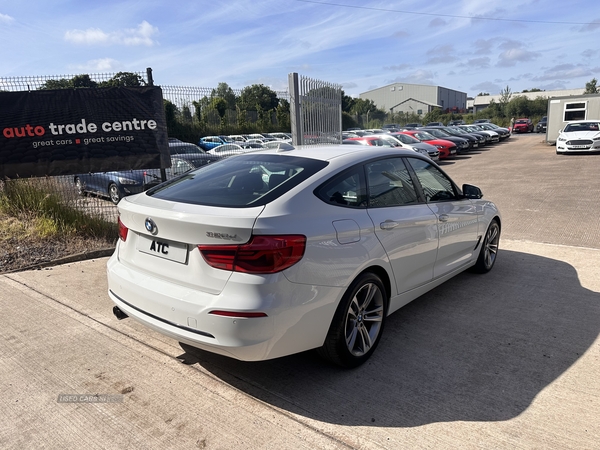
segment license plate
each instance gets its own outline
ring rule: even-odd
[[[185,244],[178,242],[155,238],[144,235],[139,235],[137,245],[138,251],[165,259],[184,264],[187,262],[188,248],[187,244]]]
[[[591,146],[587,145],[573,145],[571,146],[570,147],[570,148],[575,149],[587,149]]]

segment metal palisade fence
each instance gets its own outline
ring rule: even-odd
[[[241,97],[243,90],[230,88],[222,89],[220,84],[217,88],[161,86],[169,139],[181,144],[185,143],[196,144],[202,136],[266,132],[280,130],[289,132],[289,95],[287,91],[272,91],[283,108],[270,110],[238,105],[236,101]],[[35,178],[15,176],[0,180],[0,195],[7,192],[10,184],[20,184],[19,189],[27,193],[40,191],[59,198],[64,205],[98,218],[113,222],[118,217],[115,205],[120,198],[155,184],[160,177],[156,170],[120,170],[115,172],[89,173],[40,177]],[[0,92],[31,92],[43,90],[154,86],[152,69],[140,72],[128,72],[70,75],[38,76],[20,76],[0,78]],[[215,101],[215,98],[222,98],[226,102]],[[25,123],[14,124],[24,128]]]
[[[197,145],[201,137],[207,136],[264,134],[278,132],[291,133],[295,145],[335,144],[341,142],[341,86],[300,76],[294,73],[289,75],[289,91],[273,91],[263,85],[255,85],[242,89],[233,89],[222,82],[215,88],[173,86],[156,84],[161,88],[170,152],[173,157],[172,145]],[[76,173],[65,171],[63,175],[32,178],[15,177],[0,179],[0,195],[8,189],[10,184],[21,184],[25,191],[41,191],[58,198],[62,204],[91,216],[100,218],[110,222],[116,222],[117,214],[115,205],[121,197],[146,189],[164,178],[164,174],[155,170],[114,170],[107,165],[106,172]],[[38,76],[28,76],[0,78],[0,92],[28,92],[63,89],[101,88],[154,86],[152,69],[146,71],[72,75]],[[270,97],[271,103],[260,103],[251,99]],[[16,123],[12,126],[26,127],[26,123]],[[83,122],[72,126],[82,126]]]
[[[14,203],[22,203],[25,208],[43,204],[54,204],[54,211],[58,208],[65,214],[64,209],[70,209],[78,213],[116,223],[117,213],[114,203],[111,199],[111,189],[105,173],[101,175],[89,173],[39,177],[22,177],[18,174],[10,178],[0,179],[0,195],[4,195]],[[153,86],[151,69],[144,72],[130,72],[91,74],[43,76],[21,76],[0,78],[0,92],[10,93],[44,91],[49,90],[110,88],[119,86],[130,87]],[[127,189],[128,183],[143,176],[143,171],[129,170],[115,175],[118,186]],[[40,136],[39,141],[35,143],[35,150],[40,150],[41,146],[51,143],[51,139]],[[18,122],[18,118],[14,125],[21,127],[30,125]],[[8,135],[5,128],[1,130],[5,139]],[[86,187],[85,179],[94,180]],[[96,187],[104,184],[103,190]],[[9,162],[0,160],[1,165]]]
[[[339,85],[304,77],[296,73],[289,74],[291,120],[292,134],[294,145],[341,144],[342,138],[342,87]]]

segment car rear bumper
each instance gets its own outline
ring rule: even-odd
[[[222,292],[215,295],[145,274],[123,264],[115,253],[107,262],[108,292],[110,298],[125,314],[158,332],[176,340],[207,351],[246,361],[266,360],[299,352],[322,346],[338,302],[343,294],[343,288],[293,284],[281,274],[275,277],[277,282],[260,284],[260,277],[254,276],[256,284],[248,283],[248,279],[252,275],[234,273]],[[267,316],[255,317],[225,316],[214,314],[215,311],[240,312],[263,312]]]

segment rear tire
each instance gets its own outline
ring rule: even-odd
[[[75,185],[77,193],[77,195],[83,197],[85,194],[84,186],[79,177],[76,177],[75,180]]]
[[[318,351],[321,356],[342,367],[351,368],[361,365],[372,355],[378,344],[382,334],[388,308],[388,296],[380,278],[372,273],[362,273],[350,286],[342,298],[334,316],[324,344]]]
[[[110,183],[108,187],[108,192],[110,200],[116,205],[119,202],[121,198],[121,194],[118,187],[115,183]]]
[[[492,269],[495,263],[498,250],[500,235],[500,227],[498,221],[494,219],[490,224],[484,238],[476,264],[473,267],[473,271],[477,273],[487,273]]]

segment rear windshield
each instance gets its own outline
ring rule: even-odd
[[[147,191],[146,194],[153,197],[176,202],[223,207],[250,207],[266,205],[328,165],[327,162],[308,158],[280,155],[244,154],[219,161],[190,172]]]

